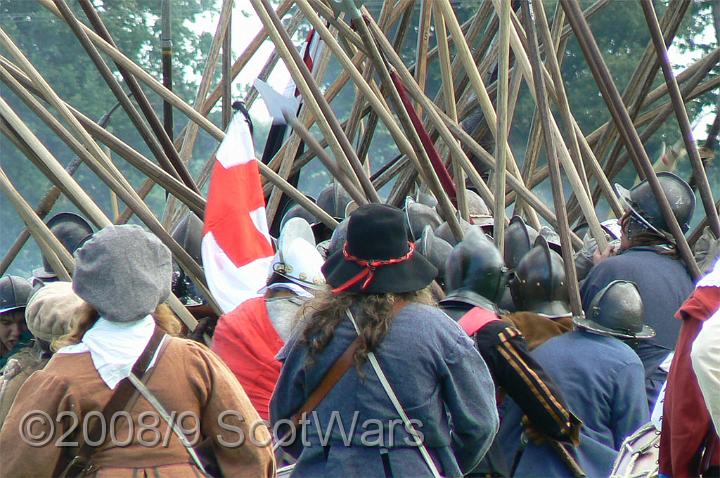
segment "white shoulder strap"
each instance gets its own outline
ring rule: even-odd
[[[379,364],[373,352],[368,352],[368,359],[371,365],[379,379],[385,391],[403,422],[406,430],[414,439],[419,451],[430,470],[434,478],[442,478],[425,445],[422,441],[419,434],[414,427],[404,410],[386,377]],[[360,333],[359,328],[349,308],[347,314],[359,336]]]

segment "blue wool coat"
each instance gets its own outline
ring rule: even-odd
[[[650,407],[653,406],[667,374],[657,368],[675,347],[680,328],[681,322],[673,317],[676,312],[694,290],[694,284],[689,274],[681,261],[658,253],[652,248],[644,247],[634,247],[603,261],[593,268],[581,285],[581,298],[586,314],[594,296],[602,289],[614,280],[628,280],[636,283],[644,305],[644,321],[657,332],[654,338],[640,341],[635,350],[646,368],[646,390]]]
[[[649,415],[643,383],[644,371],[642,364],[633,350],[618,339],[577,330],[553,338],[534,350],[531,354],[560,389],[569,407],[583,423],[579,446],[576,450],[577,460],[589,477],[608,477],[618,451],[624,439],[649,420]],[[549,446],[530,443],[522,454],[515,473],[517,477],[535,477],[539,476],[572,477],[572,474]],[[510,402],[507,406],[499,436],[509,462],[513,461],[519,447],[521,412],[515,404]]]
[[[421,434],[440,472],[445,476],[456,477],[476,466],[490,445],[498,426],[494,386],[486,365],[469,338],[455,322],[435,307],[409,303],[394,319],[386,336],[375,352],[381,367],[407,414]],[[299,439],[286,450],[299,455],[293,477],[383,477],[430,476],[430,471],[403,425],[371,366],[366,361],[359,374],[356,367],[350,368],[309,417],[310,423],[303,428],[304,447]],[[309,364],[307,348],[300,340],[293,340],[281,354],[284,364],[271,403],[271,420],[274,426],[291,416],[301,407],[335,361],[357,337],[349,319],[344,319],[329,343]],[[281,436],[285,429],[276,426]]]

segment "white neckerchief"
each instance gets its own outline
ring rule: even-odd
[[[92,328],[85,333],[81,342],[77,344],[61,348],[57,354],[71,354],[89,352],[94,365],[100,376],[110,389],[114,389],[119,382],[130,375],[133,366],[144,350],[152,336],[155,324],[152,316],[148,315],[143,319],[127,323],[110,321],[104,318],[99,318]],[[150,363],[148,368],[152,367],[157,357],[157,350]]]

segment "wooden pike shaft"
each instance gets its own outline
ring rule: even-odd
[[[559,225],[558,231],[560,238],[571,308],[574,316],[579,317],[583,316],[573,252],[570,240],[570,229],[566,213],[559,159],[555,147],[556,140],[549,117],[550,113],[542,70],[542,65],[535,31],[528,2],[521,2],[525,21],[525,29],[528,39],[532,69],[534,77],[534,86],[538,103],[538,112],[543,130],[543,135],[549,166],[553,194],[553,198]],[[551,52],[548,56],[554,56]]]
[[[497,142],[497,115],[480,74],[476,64],[473,60],[472,54],[466,41],[462,33],[461,28],[448,0],[438,0],[436,4],[442,12],[450,32],[457,40],[455,42],[458,56],[465,68],[466,74],[473,89],[477,96],[477,99],[484,114],[491,133]],[[510,171],[516,178],[520,178],[520,173],[511,150],[506,141],[503,147],[511,169]],[[487,203],[495,205],[495,200],[490,202],[484,197]],[[501,216],[505,216],[503,208]],[[496,217],[498,212],[494,210]]]
[[[48,172],[59,182],[68,196],[85,215],[92,222],[98,227],[103,227],[111,223],[85,192],[72,178],[52,155],[15,113],[5,101],[0,96],[0,114],[39,158],[47,168]]]
[[[167,100],[182,112],[196,122],[214,138],[220,142],[225,137],[224,132],[217,127],[201,114],[190,106],[176,95],[168,90],[140,67],[89,29],[83,26],[85,32],[98,47],[115,61],[119,62],[141,81],[146,84],[163,98]],[[258,162],[261,174],[308,210],[329,227],[334,228],[338,223],[320,208],[316,206],[294,187],[285,181],[265,165]],[[38,0],[42,5],[59,17],[60,13],[50,0]]]
[[[212,136],[217,140],[221,140],[223,136],[223,132],[206,118],[171,91],[167,90],[164,86],[134,62],[87,27],[82,25],[84,31],[97,47],[113,59],[113,61],[118,62],[137,78],[151,88],[165,100],[171,103],[183,113],[195,121]],[[62,16],[51,0],[38,0],[43,6],[59,17]]]
[[[229,28],[228,28],[232,12],[233,0],[223,0],[222,6],[220,12],[219,19],[207,57],[200,83],[193,105],[194,109],[200,109],[205,99],[213,79],[217,64],[220,57],[220,52],[225,35]],[[197,138],[198,132],[198,125],[190,119],[186,126],[181,149],[180,150],[180,158],[183,163],[187,163],[191,159],[193,148]]]
[[[442,81],[442,88],[446,109],[450,118],[457,122],[457,114],[456,101],[449,48],[447,40],[447,34],[444,17],[441,12],[435,6],[435,23],[439,53],[439,61],[441,69]],[[457,205],[458,211],[464,220],[469,221],[469,210],[466,196],[465,179],[465,175],[459,161],[453,157],[452,162],[452,167],[456,191]]]
[[[237,76],[252,58],[269,34],[263,25],[258,33],[247,45],[245,49],[235,61],[232,65],[230,75],[232,82]],[[221,83],[209,94],[203,103],[199,111],[206,116],[223,96],[223,85]],[[293,3],[293,0],[284,0],[277,10],[278,17],[283,17],[289,10]]]
[[[498,76],[497,114],[495,141],[496,168],[494,173],[495,193],[494,240],[501,255],[504,250],[504,239],[505,219],[504,214],[496,213],[505,210],[506,172],[508,144],[508,121],[509,71],[510,11],[510,1],[502,1],[499,12],[499,45]]]
[[[679,87],[672,70],[662,33],[653,5],[649,0],[641,0],[643,11],[650,30],[651,35],[669,92],[682,135],[686,150],[692,166],[696,183],[698,187],[707,218],[712,231],[716,237],[720,237],[720,221],[705,170],[699,155],[695,141],[692,134],[692,130]]]
[[[16,130],[18,134],[47,167],[51,181],[61,184],[68,196],[99,229],[112,223],[89,197],[15,113],[4,100],[0,97],[0,115]],[[139,217],[144,221],[151,222],[148,226],[171,250],[186,269],[202,291],[211,299],[212,297],[202,284],[203,275],[191,269],[193,263],[199,271],[199,267],[193,260],[162,228],[149,210],[145,211],[138,207],[133,198],[99,163],[89,152],[85,152],[85,159],[89,159],[89,165],[98,176],[130,206],[136,208]],[[173,310],[190,329],[194,329],[197,322],[175,296],[171,295],[168,301]]]
[[[393,83],[390,72],[379,50],[376,39],[382,38],[388,41],[366,11],[361,12],[355,11],[351,16],[351,20],[360,33],[361,37],[365,40],[370,57],[381,77],[382,82],[389,93],[399,119],[405,133],[409,136],[420,165],[418,172],[422,174],[438,200],[441,214],[448,224],[454,236],[458,241],[462,239],[463,233],[458,219],[455,215],[455,210],[446,192],[442,187],[435,171],[432,166],[427,152],[422,144],[418,133],[415,129],[398,91]],[[365,20],[372,23],[374,30],[372,34]],[[345,5],[353,3],[346,0]]]
[[[644,171],[649,184],[660,206],[664,219],[676,241],[680,253],[694,279],[699,278],[700,272],[677,220],[672,212],[669,202],[662,189],[651,162],[634,127],[617,89],[614,84],[590,29],[582,15],[577,4],[571,0],[560,0],[562,6],[575,33],[582,50],[614,120],[628,149],[631,153],[635,163]]]
[[[201,216],[205,205],[205,199],[190,189],[149,160],[75,109],[67,105],[71,112],[90,133],[111,148],[113,151],[185,203],[192,210]],[[30,79],[17,70],[11,70],[11,65],[0,59],[0,79],[42,119],[61,137],[72,137],[63,124],[48,112],[46,108],[29,93],[27,89],[32,89],[35,94],[46,99],[45,95],[34,88]],[[79,144],[76,140],[73,144]]]
[[[223,38],[222,55],[222,68],[221,85],[223,90],[222,103],[222,121],[223,129],[227,129],[232,116],[232,79],[231,75],[232,57],[232,10],[229,15],[228,26]]]
[[[4,275],[24,245],[31,235],[29,230],[26,226],[17,237],[11,246],[0,264],[0,276]],[[56,186],[52,186],[48,191],[35,209],[35,212],[42,221],[52,209],[57,200],[61,194],[61,190]],[[79,158],[75,158],[66,166],[66,171],[72,176],[82,163]]]
[[[314,136],[295,118],[286,114],[286,120],[302,139],[308,147],[314,150],[317,156],[333,177],[335,177],[352,199],[359,205],[367,204],[367,201],[363,195],[328,155]]]
[[[454,157],[459,160],[469,179],[478,190],[481,197],[489,204],[494,204],[493,195],[485,183],[472,165],[443,121],[436,105],[420,91],[419,87],[388,40],[379,32],[377,26],[368,14],[367,18],[368,24],[374,33],[389,61],[393,65],[410,95],[424,107],[430,121],[436,128],[450,149]]]
[[[2,168],[0,166],[0,189],[7,198],[13,205],[40,247],[44,255],[48,260],[55,273],[63,280],[70,281],[70,275],[74,269],[74,265],[73,258],[46,225],[38,216],[30,205],[26,202],[22,196],[14,187]]]
[[[290,176],[293,164],[296,158],[298,149],[301,144],[300,138],[297,134],[291,136],[288,147],[282,157],[282,161],[278,170],[278,174],[282,177],[287,180]],[[271,192],[268,200],[266,204],[266,212],[269,224],[273,223],[281,203],[282,193],[279,189],[274,188]],[[331,51],[327,48],[323,48],[319,58],[315,61],[314,68],[314,74],[318,81],[321,81],[326,71]],[[311,114],[311,110],[303,108],[301,113],[303,123]]]
[[[582,183],[563,138],[553,116],[549,114],[548,119],[555,141],[559,148],[559,157],[571,185],[579,200],[584,215],[588,223],[591,232],[600,247],[606,243],[605,234],[599,223],[595,211],[594,206]],[[533,84],[532,70],[522,41],[513,24],[510,29],[510,40],[517,62],[523,71],[531,93],[537,105],[539,99]],[[552,87],[550,78],[543,65],[539,64],[540,73],[548,86],[548,92]],[[492,0],[497,10],[502,2],[498,0]],[[580,134],[578,140],[583,141],[585,137]],[[510,12],[511,18],[514,18],[514,12]],[[582,10],[579,14],[582,18]]]
[[[199,192],[188,170],[181,162],[177,151],[172,142],[172,132],[167,130],[172,126],[172,106],[167,102],[162,103],[164,107],[165,125],[161,122],[136,78],[120,64],[116,62],[117,68],[145,116],[151,129],[155,135],[172,166],[176,174],[169,173],[178,178],[192,191]],[[80,4],[97,33],[112,46],[116,48],[114,41],[96,10],[88,0],[80,0]]]
[[[165,171],[180,180],[180,176],[166,155],[157,139],[144,121],[115,77],[98,52],[79,26],[79,22],[64,0],[54,0],[64,19],[88,54],[110,89],[129,117],[141,136]],[[104,158],[110,164],[110,159],[99,147],[97,151],[102,151]],[[68,110],[67,116],[71,116]]]
[[[330,106],[319,89],[307,67],[303,62],[282,25],[279,19],[267,0],[251,0],[254,9],[269,32],[278,52],[285,62],[296,84],[303,95],[306,107],[310,108],[318,123],[336,155],[348,169],[354,173],[367,198],[373,202],[380,202],[380,198],[363,170],[362,165],[339,124]]]
[[[554,52],[550,51],[546,56],[547,61],[550,67],[550,75],[553,80],[561,117],[564,128],[571,133],[569,135],[569,153],[572,160],[579,175],[581,183],[587,195],[590,196],[590,190],[587,179],[578,142],[578,136],[583,136],[581,132],[578,134],[573,134],[575,124],[573,120],[558,60]],[[535,20],[539,28],[540,37],[545,45],[554,45],[542,0],[535,0],[534,4]],[[599,174],[603,174],[600,170]]]
[[[415,68],[414,75],[420,89],[424,92],[426,88],[429,43],[430,35],[430,27],[433,10],[433,2],[425,1],[420,4],[420,11],[417,43]],[[417,115],[422,118],[422,105],[416,105]],[[440,35],[437,34],[438,41],[440,41]],[[436,18],[436,26],[439,23]]]
[[[378,96],[373,91],[369,84],[357,68],[354,63],[342,49],[334,38],[329,30],[305,0],[297,0],[297,4],[328,47],[333,53],[359,89],[362,94],[368,102],[373,111],[382,119],[400,150],[402,152],[412,158],[417,158],[416,153],[407,137],[407,135],[399,126]]]

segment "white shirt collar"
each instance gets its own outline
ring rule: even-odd
[[[153,333],[155,324],[152,316],[149,315],[140,320],[126,323],[109,321],[103,317],[99,318],[92,328],[85,333],[81,342],[77,344],[61,348],[57,353],[71,354],[89,352],[94,365],[100,376],[110,389],[114,389],[119,382],[130,375],[133,366],[143,352]],[[153,366],[157,357],[157,350],[149,366]]]

